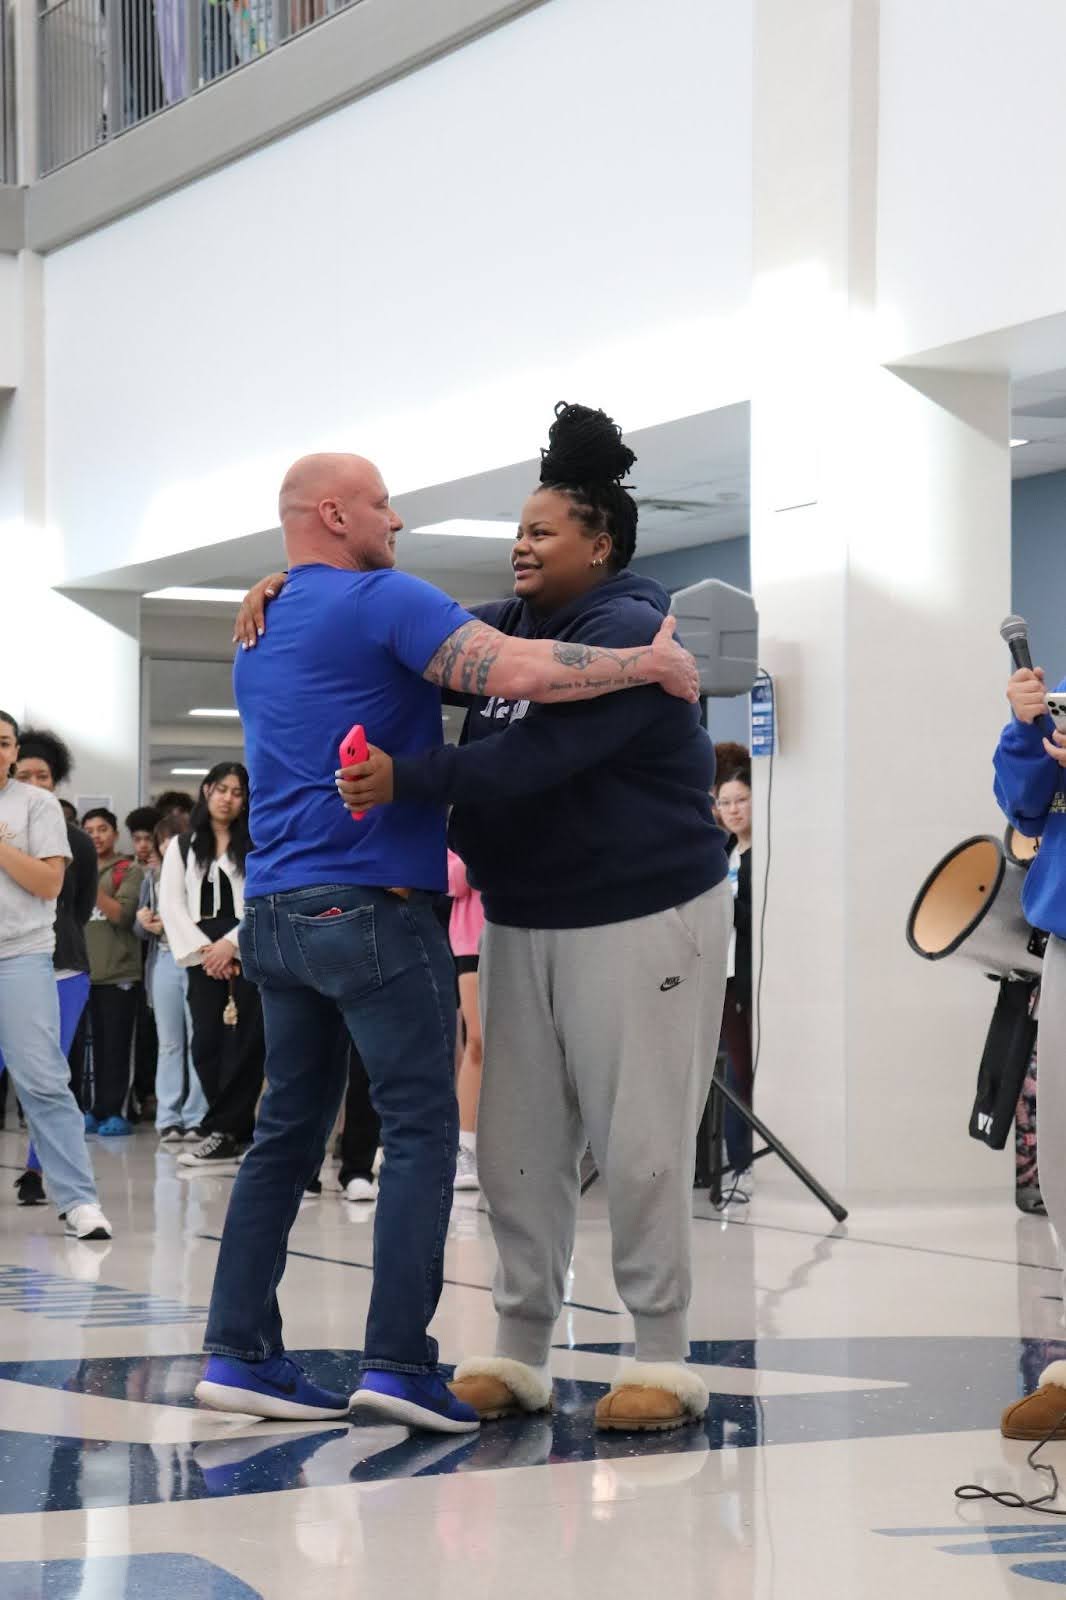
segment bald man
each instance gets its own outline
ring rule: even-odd
[[[653,682],[690,701],[699,693],[695,664],[674,641],[669,621],[651,646],[614,650],[502,635],[423,581],[395,570],[395,540],[402,526],[377,467],[356,455],[313,455],[296,462],[283,481],[278,508],[291,572],[256,649],[238,651],[234,677],[250,772],[253,851],[249,857],[240,950],[245,972],[263,993],[267,1086],[253,1143],[234,1185],[218,1261],[205,1342],[210,1359],[196,1395],[207,1406],[269,1418],[342,1418],[354,1403],[392,1421],[453,1434],[477,1429],[478,1414],[450,1394],[439,1373],[437,1345],[427,1332],[440,1296],[458,1138],[454,1083],[455,1015],[452,961],[431,901],[446,887],[445,813],[438,805],[400,802],[357,822],[339,802],[333,780],[340,743],[353,723],[363,723],[369,740],[400,758],[442,744],[440,690],[547,702],[577,700]],[[287,1242],[306,1184],[317,1173],[345,1089],[344,1070],[331,1047],[339,1010],[366,1066],[385,1153],[375,1227],[374,1270],[360,1385],[353,1397],[319,1388],[285,1356],[277,1291],[285,1266]]]

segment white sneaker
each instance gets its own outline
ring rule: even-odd
[[[479,1188],[479,1183],[476,1158],[476,1152],[461,1146],[458,1151],[456,1171],[454,1186],[455,1190],[475,1190]]]
[[[111,1225],[97,1203],[85,1202],[69,1209],[65,1217],[65,1234],[81,1240],[109,1240],[113,1237]]]
[[[376,1202],[378,1196],[377,1185],[363,1177],[354,1177],[345,1185],[344,1196],[348,1201],[366,1203]]]

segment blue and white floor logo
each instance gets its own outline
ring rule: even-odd
[[[84,1327],[153,1326],[175,1325],[202,1322],[207,1315],[207,1307],[189,1305],[139,1291],[132,1291],[94,1281],[85,1281],[25,1267],[0,1265],[0,1308],[60,1321],[73,1321]]]
[[[152,1504],[445,1473],[483,1472],[518,1466],[793,1444],[987,1430],[998,1423],[998,1406],[1027,1390],[1048,1361],[1066,1357],[1066,1344],[1039,1340],[942,1338],[775,1339],[698,1342],[692,1353],[713,1392],[705,1425],[647,1438],[595,1432],[592,1413],[623,1345],[579,1344],[568,1359],[587,1363],[604,1381],[570,1378],[557,1381],[553,1416],[500,1422],[474,1436],[405,1435],[402,1431],[355,1425],[254,1425],[217,1436],[148,1442],[133,1424],[139,1404],[191,1409],[202,1360],[191,1355],[0,1363],[0,1379],[20,1394],[20,1427],[0,1433],[0,1459],[18,1460],[18,1474],[0,1474],[0,1514],[79,1509],[85,1506]],[[42,1402],[39,1431],[33,1431],[33,1388],[129,1402],[129,1432],[112,1426],[106,1438],[63,1436],[52,1431]],[[353,1388],[359,1353],[348,1349],[293,1352],[315,1381],[337,1390]],[[778,1392],[753,1393],[754,1373],[773,1375]]]
[[[38,1563],[0,1561],[0,1593],[11,1600],[82,1600],[85,1595],[140,1597],[153,1600],[260,1600],[259,1592],[213,1563],[196,1556],[176,1553],[48,1560]]]
[[[1010,1571],[1019,1576],[1041,1582],[1066,1586],[1066,1529],[1051,1527],[1035,1527],[1030,1524],[1007,1524],[966,1528],[958,1526],[950,1527],[882,1529],[876,1531],[889,1537],[936,1540],[938,1549],[948,1556],[1022,1558],[1011,1562]]]

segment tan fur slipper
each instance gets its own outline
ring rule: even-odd
[[[1002,1416],[1001,1431],[1006,1438],[1030,1441],[1039,1441],[1050,1435],[1057,1439],[1066,1438],[1066,1359],[1051,1363],[1042,1373],[1036,1391],[1007,1407]]]
[[[482,1421],[550,1411],[552,1403],[551,1388],[542,1383],[537,1373],[524,1364],[507,1358],[473,1358],[458,1365],[448,1387],[455,1397],[476,1410]]]
[[[701,1419],[706,1410],[709,1398],[705,1384],[695,1372],[681,1364],[657,1364],[630,1362],[623,1368],[608,1394],[596,1406],[595,1421],[598,1429],[620,1431],[667,1431]]]

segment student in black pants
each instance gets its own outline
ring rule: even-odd
[[[362,1060],[344,1026],[340,1035],[340,1046],[348,1054],[348,1080],[341,1147],[340,1185],[346,1199],[356,1203],[369,1203],[377,1200],[377,1188],[374,1178],[374,1165],[380,1138],[380,1123],[371,1103],[369,1080]]]
[[[220,763],[208,774],[190,822],[190,829],[165,856],[160,877],[159,910],[175,960],[189,972],[188,999],[193,1022],[192,1058],[209,1104],[201,1142],[178,1157],[181,1164],[202,1169],[234,1166],[253,1135],[256,1107],[263,1082],[264,1042],[261,1003],[257,989],[242,974],[238,952],[239,929],[244,910],[245,861],[251,848],[247,813],[248,775],[240,763]]]
[[[729,834],[729,875],[734,897],[734,934],[731,942],[722,1029],[727,1061],[730,1085],[748,1107],[752,1104],[754,1087],[752,979],[752,812],[751,763],[738,765],[722,774],[716,793],[717,812],[722,825]],[[730,1105],[726,1111],[724,1132],[729,1162],[734,1174],[733,1199],[742,1201],[751,1198],[753,1133],[747,1121]]]
[[[95,808],[85,813],[81,824],[96,848],[99,878],[96,904],[85,932],[91,974],[90,1009],[93,1075],[92,1107],[86,1113],[86,1130],[106,1136],[128,1135],[133,1129],[123,1114],[130,1086],[132,1048],[142,970],[141,948],[133,931],[142,880],[141,868],[118,850],[117,817],[105,808]]]

